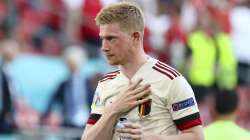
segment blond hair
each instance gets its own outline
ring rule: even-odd
[[[129,32],[127,33],[137,32],[141,32],[143,35],[144,29],[144,19],[143,14],[140,8],[133,4],[126,2],[121,2],[114,4],[104,8],[98,13],[95,20],[96,20],[96,23],[98,26],[113,23],[118,23],[122,31]]]

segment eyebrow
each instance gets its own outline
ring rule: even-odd
[[[118,37],[114,35],[110,35],[104,36],[99,35],[101,39],[107,39],[116,38]]]

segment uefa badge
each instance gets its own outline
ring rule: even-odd
[[[141,119],[145,117],[145,116],[150,114],[151,110],[151,107],[152,99],[148,100],[148,101],[143,103],[139,105],[138,110],[138,115]]]

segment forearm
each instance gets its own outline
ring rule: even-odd
[[[183,134],[168,136],[159,135],[155,134],[148,134],[145,138],[145,140],[153,140],[151,139],[156,140],[203,140],[205,139],[201,136],[190,133],[183,133]]]
[[[145,132],[144,136],[144,140],[204,140],[204,136],[202,131],[198,130],[195,131],[197,132],[184,132],[177,135],[166,136],[158,134],[151,133],[149,132]]]
[[[97,123],[90,128],[85,132],[84,133],[82,137],[82,140],[112,140],[113,134],[113,130],[116,123],[117,117],[115,114],[110,113],[106,112],[108,113],[104,113],[101,118],[97,121]]]

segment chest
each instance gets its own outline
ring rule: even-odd
[[[139,114],[139,108],[138,106],[136,107],[126,114],[124,114],[124,117],[133,122],[138,122],[146,120],[151,120],[159,118],[163,115],[166,117],[167,112],[169,112],[168,110],[167,95],[168,91],[168,87],[166,87],[161,80],[155,81],[151,80],[153,81],[148,80],[143,84],[147,83],[151,85],[151,89],[152,93],[150,96],[151,100],[150,108],[150,112],[148,115],[141,117]],[[121,92],[123,90],[128,86],[128,83],[114,82],[112,83],[111,83],[102,88],[100,95],[102,95],[100,97],[103,102],[104,105],[107,106],[111,104],[116,101],[118,96]]]

